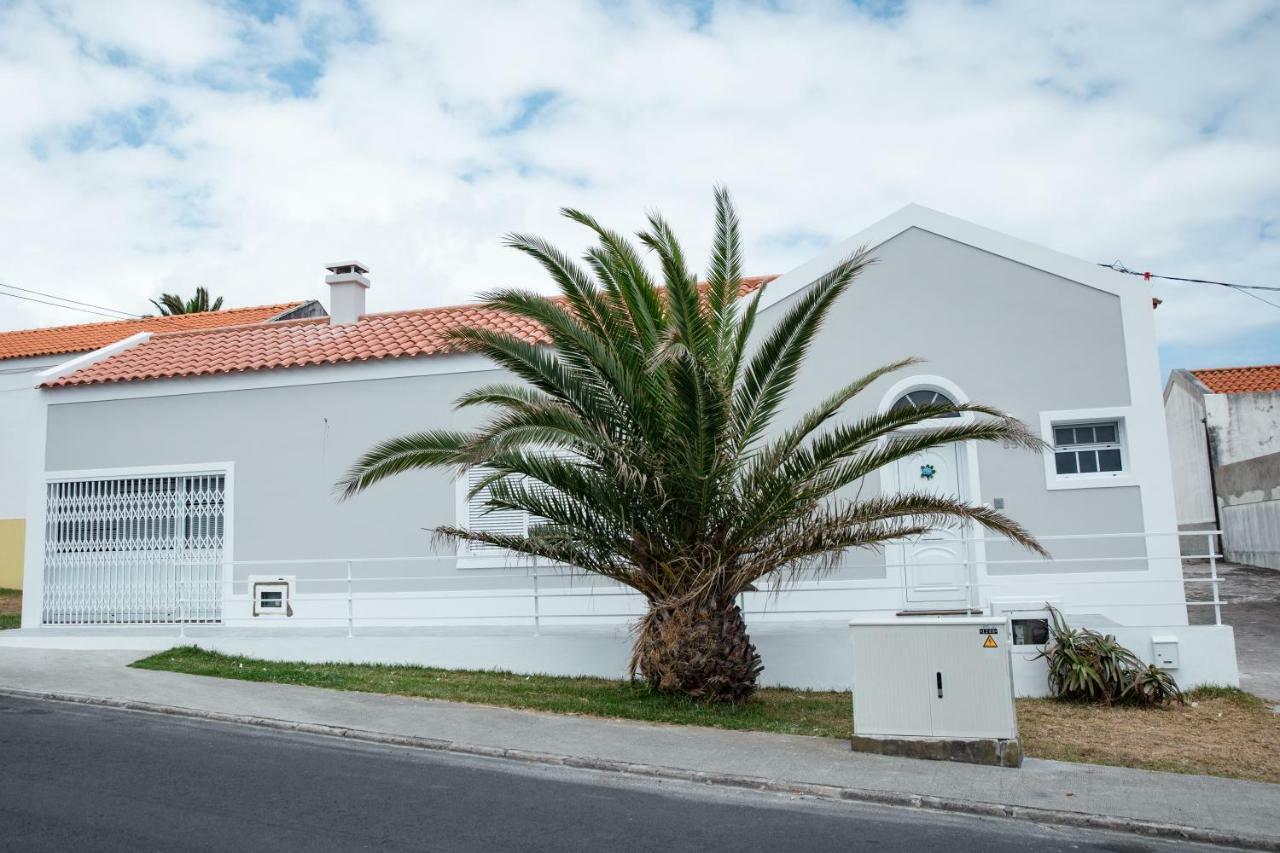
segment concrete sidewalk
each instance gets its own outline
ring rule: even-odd
[[[228,680],[125,668],[141,654],[127,651],[98,652],[0,648],[0,692],[99,702],[223,719],[469,753],[816,795],[1115,829],[1280,850],[1280,785],[1028,759],[1020,770],[854,754],[846,741],[574,717],[417,699]]]

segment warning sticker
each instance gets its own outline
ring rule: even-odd
[[[994,635],[987,635],[985,640],[983,643],[983,648],[998,648],[997,643]]]

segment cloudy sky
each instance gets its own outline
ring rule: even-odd
[[[584,238],[556,216],[561,205],[581,206],[621,228],[637,228],[647,207],[661,208],[700,255],[707,241],[712,184],[728,184],[744,217],[750,272],[781,272],[909,202],[921,203],[1081,257],[1170,274],[1280,287],[1280,2],[1238,2],[703,2],[607,0],[475,2],[107,0],[31,2],[0,0],[0,216],[0,282],[133,312],[146,311],[148,296],[206,285],[236,306],[324,296],[323,263],[354,256],[372,268],[371,311],[456,303],[493,284],[542,285],[535,269],[499,243],[504,231],[537,231],[575,249]],[[1164,367],[1280,362],[1280,292],[1260,292],[1277,306],[1220,287],[1155,284]],[[0,329],[90,321],[98,317],[0,297]]]

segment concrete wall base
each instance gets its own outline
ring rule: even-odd
[[[854,734],[851,740],[852,750],[882,755],[958,762],[1016,768],[1021,766],[1024,755],[1018,739],[901,737],[862,735]]]

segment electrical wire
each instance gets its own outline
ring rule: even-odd
[[[1254,290],[1280,292],[1280,286],[1248,285],[1221,281],[1163,275],[1149,272],[1141,272],[1127,268],[1121,261],[1117,260],[1108,265],[1100,263],[1097,265],[1122,273],[1142,277],[1147,280],[1155,278],[1173,281],[1202,284],[1207,284],[1242,290]]]
[[[1273,302],[1247,290],[1240,290],[1241,293],[1269,305],[1280,309],[1280,303]]]
[[[1280,304],[1260,296],[1252,291],[1280,292],[1280,287],[1256,285],[1249,285],[1213,280],[1157,274],[1147,271],[1141,272],[1130,269],[1117,259],[1110,264],[1099,263],[1098,265],[1127,275],[1141,276],[1145,280],[1158,279],[1186,283],[1205,284],[1223,287],[1233,290],[1270,306],[1280,309]]]
[[[98,316],[105,316],[106,319],[113,320],[133,320],[132,316],[121,316],[114,314],[105,314],[100,311],[92,311],[89,309],[80,309],[73,305],[62,305],[57,302],[48,302],[29,296],[23,296],[18,293],[11,293],[4,291],[0,291],[0,296],[11,296],[17,300],[25,300],[29,302],[40,302],[41,305],[51,305],[55,307],[63,307],[69,311],[81,311],[82,314],[94,314]]]
[[[136,319],[142,316],[120,310],[56,295],[0,282],[0,287],[35,295],[90,308],[122,315],[127,318]]]

